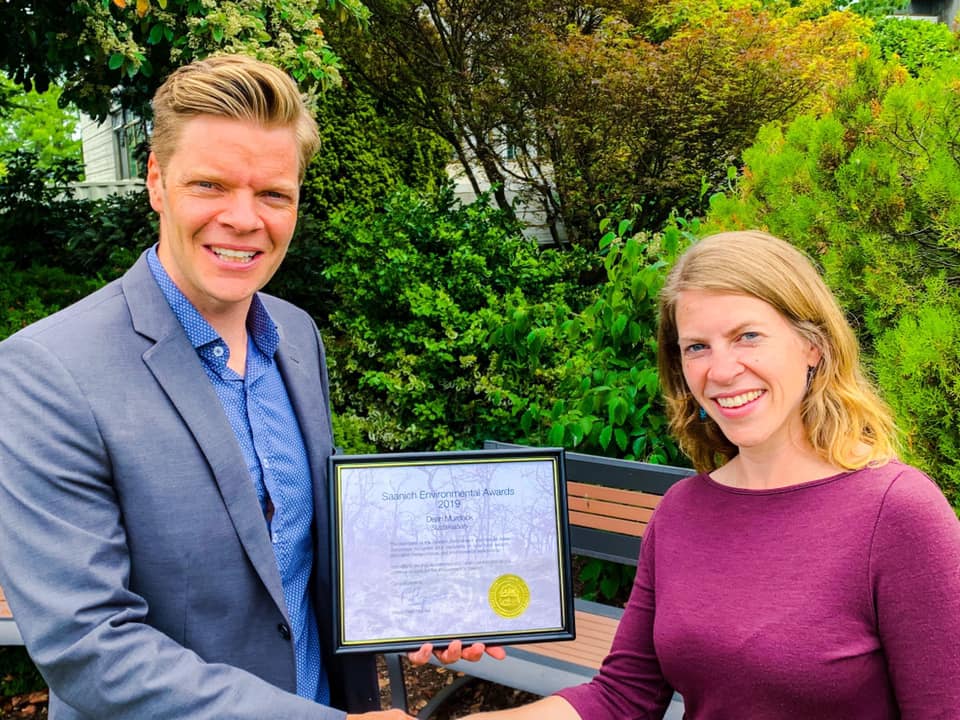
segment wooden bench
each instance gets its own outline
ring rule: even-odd
[[[661,497],[672,484],[692,474],[692,470],[569,452],[565,454],[571,548],[572,554],[636,566],[643,532]],[[621,608],[577,598],[575,602],[575,641],[508,646],[506,660],[498,661],[486,657],[477,663],[460,662],[448,667],[465,674],[437,694],[419,713],[419,718],[428,718],[465,684],[482,679],[543,696],[588,681],[595,675],[608,651],[623,612]],[[405,691],[402,654],[389,654],[385,656],[390,679],[392,702],[395,707],[408,708]],[[666,715],[667,720],[680,720],[683,715],[682,699],[676,694]],[[486,448],[510,448],[516,445],[487,441]]]
[[[13,645],[22,645],[23,641],[13,619],[12,613],[5,598],[2,587],[0,587],[0,646]]]

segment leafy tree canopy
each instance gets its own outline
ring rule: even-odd
[[[116,98],[123,106],[147,115],[149,101],[158,83],[175,67],[215,52],[245,52],[286,67],[307,91],[317,91],[339,82],[338,59],[327,43],[321,27],[321,13],[334,11],[344,19],[364,23],[368,13],[358,0],[136,0],[77,0],[67,3],[50,0],[8,0],[0,4],[0,67],[25,88],[43,92],[55,81],[63,84],[62,102],[72,102],[92,116],[103,120]]]
[[[19,149],[36,153],[39,166],[47,168],[69,159],[80,161],[81,157],[81,143],[76,134],[77,115],[75,110],[61,108],[58,103],[61,93],[57,86],[51,85],[46,93],[27,92],[0,73],[0,155],[6,155]],[[0,169],[0,178],[4,172]]]
[[[731,0],[633,0],[584,4],[567,0],[474,0],[453,4],[435,0],[367,0],[372,13],[368,35],[331,33],[336,48],[370,82],[380,100],[401,110],[451,143],[470,180],[478,166],[494,188],[509,180],[520,194],[546,211],[548,225],[562,224],[572,242],[592,243],[599,218],[609,214],[636,218],[643,229],[659,228],[672,211],[697,212],[704,189],[726,181],[726,168],[749,145],[762,123],[790,117],[828,98],[849,80],[852,60],[863,52],[868,23],[854,14],[833,12],[830,0],[777,1]],[[501,208],[509,211],[509,201],[502,189],[495,197]]]

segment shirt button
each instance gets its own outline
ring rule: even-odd
[[[221,346],[215,346],[213,349],[213,353],[215,357],[222,357],[224,354],[224,348]]]
[[[291,636],[290,629],[286,623],[280,623],[277,627],[279,633],[283,640],[289,640]]]
[[[263,458],[262,463],[262,467],[269,470],[270,466],[271,468],[269,460]]]

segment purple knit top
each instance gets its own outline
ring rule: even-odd
[[[865,469],[789,487],[764,491],[731,489],[702,474],[679,482],[665,495],[645,534],[634,588],[608,657],[593,682],[559,692],[586,720],[638,720],[661,717],[674,689],[683,695],[688,720],[943,720],[960,718],[960,522],[935,484],[919,471],[896,461],[882,467]]]

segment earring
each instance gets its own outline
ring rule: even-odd
[[[699,421],[704,422],[708,419],[708,415],[705,409],[701,406],[699,409]]]
[[[806,379],[806,390],[810,391],[809,390],[813,379],[817,369],[816,366],[808,366],[807,374]]]

